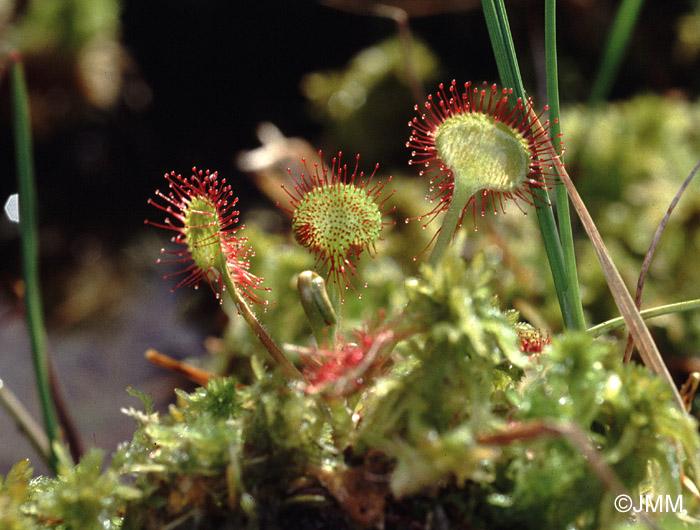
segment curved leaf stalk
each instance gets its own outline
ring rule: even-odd
[[[284,375],[290,380],[304,380],[304,377],[275,343],[268,333],[267,333],[251,310],[249,306],[241,296],[232,279],[228,268],[224,267],[220,271],[226,290],[234,302],[239,313],[244,319],[258,339],[268,352],[274,361],[281,369]]]

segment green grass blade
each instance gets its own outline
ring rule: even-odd
[[[554,167],[566,188],[573,205],[592,244],[609,288],[619,310],[623,316],[644,364],[653,372],[659,375],[667,381],[674,395],[674,399],[681,410],[685,410],[685,405],[658,349],[641,315],[607,249],[597,228],[563,164],[555,164]],[[551,151],[551,157],[557,155],[550,143],[546,148]]]
[[[700,299],[696,299],[683,302],[675,303],[648,309],[640,311],[640,314],[645,320],[664,315],[700,309]],[[622,327],[626,326],[625,318],[621,316],[607,321],[587,329],[588,333],[596,337],[600,336]]]
[[[644,0],[623,0],[621,3],[609,34],[602,57],[601,65],[589,97],[589,104],[597,104],[607,99],[618,73],[621,64],[628,47],[633,30],[636,25]]]
[[[33,160],[33,153],[28,96],[23,68],[18,53],[12,56],[11,79],[11,94],[14,122],[14,130],[19,199],[20,231],[22,258],[24,275],[26,315],[39,398],[47,437],[51,443],[51,466],[55,472],[56,460],[52,443],[58,439],[58,424],[49,381],[49,367],[46,349],[46,333],[44,324],[39,277],[39,253],[36,204],[36,191]]]
[[[526,100],[526,96],[521,77],[503,0],[482,0],[483,9],[502,84],[514,90],[516,96]],[[536,209],[538,219],[563,318],[566,328],[577,328],[572,302],[574,296],[571,291],[579,286],[568,286],[563,252],[553,213],[551,208],[542,206]],[[537,189],[534,191],[542,204],[550,204],[549,197],[545,190]]]
[[[562,250],[573,319],[573,327],[580,330],[585,330],[585,322],[580,295],[571,222],[568,194],[565,187],[560,183],[555,188],[559,233]],[[549,107],[549,116],[551,123],[551,136],[556,139],[561,132],[559,96],[558,87],[558,69],[556,35],[556,0],[545,0],[545,43],[547,96]],[[557,154],[562,155],[562,148],[558,145]]]
[[[525,99],[525,92],[509,25],[503,0],[482,0],[482,5],[493,49],[502,83],[506,86],[513,89],[517,96]]]

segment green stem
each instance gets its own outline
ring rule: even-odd
[[[439,263],[453,237],[463,215],[463,211],[472,195],[474,190],[464,190],[460,183],[463,179],[455,179],[454,184],[453,192],[449,207],[443,221],[429,260],[429,264],[434,267]]]
[[[663,315],[688,311],[696,309],[700,309],[700,299],[699,299],[665,305],[640,311],[640,315],[645,319],[649,319]],[[624,317],[617,317],[587,329],[588,333],[596,337],[607,333],[611,331],[626,326]]]
[[[623,0],[620,5],[608,37],[602,57],[600,69],[593,84],[588,104],[597,104],[603,101],[608,97],[629,44],[630,39],[643,5],[644,0]]]
[[[331,344],[335,345],[337,330],[342,330],[343,308],[342,294],[338,285],[331,285],[327,291],[335,316],[336,320],[331,338]]]
[[[571,291],[578,290],[578,285],[569,285],[564,257],[559,236],[551,207],[544,207],[550,205],[548,194],[544,189],[534,188],[534,192],[537,197],[538,206],[536,210],[542,236],[565,326],[569,328],[576,328],[576,320],[574,313],[572,301],[576,295]],[[525,101],[526,97],[521,77],[503,0],[482,0],[482,5],[502,84],[513,89],[517,97]]]
[[[252,312],[249,306],[242,298],[232,279],[228,268],[224,267],[220,272],[227,292],[228,292],[235,304],[239,313],[244,319],[258,339],[268,352],[277,365],[280,367],[284,375],[290,380],[304,380],[305,378],[273,341]]]
[[[274,361],[281,369],[288,381],[302,381],[306,382],[306,378],[302,374],[279,348],[262,326],[250,309],[248,305],[240,295],[232,279],[228,268],[224,267],[224,269],[219,271],[222,275],[225,286],[236,306],[239,313],[250,327],[256,336],[268,352]],[[332,427],[334,431],[337,429],[335,420],[328,406],[323,400],[323,396],[319,394],[314,397],[317,405],[328,423]]]
[[[11,92],[14,120],[14,131],[19,199],[20,233],[24,275],[26,315],[39,398],[46,434],[49,440],[51,466],[55,474],[57,461],[53,443],[58,441],[58,424],[55,407],[52,398],[49,376],[49,367],[46,344],[46,332],[43,317],[39,272],[38,227],[36,209],[36,192],[29,104],[23,68],[18,54],[13,54],[11,73]]]
[[[562,184],[561,180],[557,178],[559,184],[555,186],[555,193],[557,209],[557,217],[566,277],[566,282],[573,320],[573,329],[585,330],[585,322],[579,287],[568,195],[566,189]],[[559,138],[561,133],[560,112],[558,85],[558,69],[556,35],[556,0],[545,0],[545,40],[547,91],[552,138]],[[554,146],[560,158],[562,154],[562,145]]]

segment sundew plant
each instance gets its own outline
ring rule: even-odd
[[[337,141],[358,135],[349,148],[364,144],[362,107],[371,107],[373,94],[404,133],[387,137],[362,156],[339,144],[323,149],[302,138],[287,138],[270,122],[259,128],[261,146],[238,155],[239,170],[250,175],[266,201],[265,213],[240,191],[244,181],[227,168],[163,168],[164,176],[150,175],[155,192],[142,198],[147,206],[148,253],[158,263],[161,287],[184,300],[212,297],[224,329],[206,342],[207,355],[184,360],[150,348],[142,361],[181,378],[167,411],[157,410],[150,394],[136,384],[128,388],[120,410],[134,422],[134,434],[109,455],[95,446],[85,450],[66,410],[48,351],[39,278],[38,191],[24,56],[15,50],[5,57],[15,152],[23,281],[21,290],[43,423],[37,422],[0,378],[0,401],[50,471],[36,474],[28,457],[19,461],[0,478],[0,529],[484,529],[700,529],[700,437],[693,407],[700,374],[692,354],[681,364],[666,352],[669,340],[646,320],[663,314],[671,321],[665,333],[684,334],[697,356],[698,273],[681,267],[698,256],[662,246],[662,234],[678,210],[684,217],[672,241],[681,246],[699,240],[697,228],[684,233],[700,213],[691,182],[700,164],[688,167],[658,212],[657,197],[628,198],[622,188],[662,186],[640,168],[652,166],[645,141],[671,122],[685,133],[668,132],[664,150],[686,146],[691,160],[700,158],[697,133],[698,106],[642,98],[620,103],[605,102],[631,40],[642,2],[622,0],[610,27],[588,106],[560,109],[555,0],[545,0],[533,47],[542,50],[539,79],[523,78],[504,0],[483,0],[481,10],[490,45],[482,50],[501,79],[477,80],[467,68],[433,80],[435,53],[411,33],[412,18],[440,13],[440,6],[326,1],[330,9],[390,20],[398,36],[359,53],[341,73],[316,72],[305,77],[301,88]],[[641,310],[644,284],[655,293],[677,280],[683,298]],[[578,187],[614,195],[616,210],[582,200]],[[642,235],[628,233],[637,221],[652,226],[636,263],[630,256]],[[405,149],[400,168],[382,162],[382,147]],[[632,155],[614,158],[600,146],[607,141]],[[686,33],[699,16],[696,11],[681,22]],[[395,103],[408,93],[416,102],[399,109]],[[660,269],[651,266],[656,248],[663,248]],[[613,314],[597,318],[607,303]],[[627,286],[639,276],[635,293]]]

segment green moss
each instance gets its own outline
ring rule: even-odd
[[[639,365],[622,365],[620,347],[576,333],[556,337],[542,353],[529,357],[520,351],[515,312],[502,310],[492,290],[501,272],[479,254],[468,264],[460,257],[461,240],[435,268],[424,266],[420,277],[406,281],[402,322],[392,327],[401,337],[384,372],[347,397],[311,395],[252,358],[245,385],[238,378],[212,378],[207,388],[177,392],[177,403],[165,414],[153,412],[148,397],[132,390],[145,404],[147,411],[125,410],[138,424],[132,440],[119,448],[106,466],[101,451],[90,450],[76,467],[62,449],[58,477],[32,479],[28,461],[18,463],[0,485],[0,521],[4,528],[160,528],[177,522],[179,528],[225,527],[259,529],[331,524],[336,528],[360,528],[394,520],[405,526],[441,516],[450,528],[632,528],[624,515],[613,511],[613,494],[585,456],[579,441],[541,429],[522,437],[512,435],[516,426],[542,424],[575,426],[593,446],[602,463],[632,495],[683,495],[684,519],[664,513],[664,528],[687,528],[700,506],[681,484],[681,476],[699,477],[697,423],[675,407],[667,384]],[[488,440],[495,434],[511,438],[501,446]],[[339,421],[338,411],[344,411],[349,421]]]

